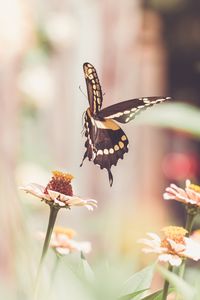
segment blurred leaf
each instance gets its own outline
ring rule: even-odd
[[[169,281],[169,283],[173,285],[177,292],[179,292],[184,298],[184,300],[190,300],[194,299],[195,293],[195,291],[193,287],[189,285],[189,284],[179,277],[174,273],[171,272],[167,270],[162,267],[158,267],[159,272],[163,275],[163,277]]]
[[[195,296],[194,300],[199,300],[200,298],[200,286],[199,284],[200,280],[200,276],[199,269],[196,269],[188,268],[186,274],[186,279],[188,283],[192,285],[192,287],[194,287],[196,293]]]
[[[162,300],[163,290],[164,289],[160,290],[145,297],[140,300]],[[168,294],[169,294],[175,290],[172,288],[170,288]]]
[[[148,290],[149,289],[143,289],[145,290],[141,290],[128,295],[124,296],[118,299],[121,300],[132,300],[133,299],[138,295]]]
[[[120,294],[120,297],[127,296],[133,293],[138,292],[145,289],[149,289],[151,284],[154,271],[155,267],[155,263],[154,265],[149,266],[142,270],[136,273],[129,278],[124,284],[122,288],[122,290]]]
[[[94,273],[92,269],[84,256],[82,252],[81,255],[82,268],[83,274],[87,281],[88,280],[90,282],[94,281],[95,278]]]
[[[185,104],[179,103],[171,103],[169,104],[165,104],[154,107],[148,110],[143,114],[137,117],[135,122],[138,124],[145,124],[165,127],[169,128],[183,131],[192,135],[200,139],[200,128],[199,124],[200,116],[200,110],[193,106]]]

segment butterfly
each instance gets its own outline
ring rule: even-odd
[[[87,63],[82,64],[86,82],[89,106],[85,112],[84,121],[84,128],[86,140],[85,144],[86,150],[80,166],[82,166],[85,159],[87,158],[95,164],[99,165],[101,169],[107,169],[110,186],[112,186],[113,180],[113,176],[110,168],[114,165],[116,166],[119,159],[123,159],[125,153],[128,152],[128,146],[129,144],[128,139],[125,133],[115,121],[122,123],[127,123],[134,119],[136,115],[147,108],[155,104],[171,99],[171,97],[147,97],[132,99],[115,104],[102,109],[103,96],[101,87],[96,70],[92,64],[85,62]]]

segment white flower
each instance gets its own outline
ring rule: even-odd
[[[54,171],[53,176],[51,180],[47,185],[46,187],[35,183],[31,183],[25,186],[20,187],[20,189],[24,190],[24,191],[33,195],[45,201],[47,204],[70,208],[72,206],[84,206],[89,210],[93,210],[97,205],[97,201],[93,199],[83,199],[77,196],[73,195],[71,184],[71,181],[73,177],[72,175],[56,171]]]
[[[165,235],[164,239],[161,240],[159,236],[154,233],[150,233],[146,234],[152,239],[140,239],[139,242],[144,244],[149,247],[141,249],[146,253],[158,253],[158,261],[169,262],[173,266],[179,266],[184,258],[188,258],[192,259],[196,261],[200,259],[200,244],[199,244],[191,238],[185,237],[187,232],[183,227],[170,226],[163,228],[163,230]]]

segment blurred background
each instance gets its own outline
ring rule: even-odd
[[[75,177],[73,184],[74,194],[98,200],[98,209],[91,213],[81,208],[75,208],[70,212],[64,210],[60,213],[56,224],[74,228],[79,232],[78,238],[92,240],[93,252],[88,260],[96,262],[106,256],[108,260],[128,261],[131,269],[143,267],[149,258],[140,254],[140,248],[135,241],[149,231],[158,231],[164,226],[170,224],[184,225],[184,216],[180,205],[163,202],[162,194],[166,186],[171,182],[184,186],[186,177],[198,184],[200,175],[200,145],[199,141],[200,99],[200,2],[193,0],[117,0],[54,0],[44,1],[7,0],[1,1],[0,18],[0,190],[1,199],[0,220],[1,229],[0,240],[0,275],[3,285],[11,287],[14,292],[18,283],[26,285],[19,275],[26,271],[33,275],[39,259],[42,244],[36,240],[36,232],[46,229],[49,211],[46,205],[35,198],[18,191],[18,186],[33,182],[46,185],[51,177],[51,171],[56,169],[72,173]],[[128,99],[146,96],[171,96],[175,99],[169,103],[160,105],[142,113],[136,120],[122,127],[128,136],[130,144],[130,151],[117,166],[112,168],[114,179],[113,188],[109,186],[107,172],[87,160],[81,169],[79,166],[84,152],[83,113],[88,106],[85,83],[82,66],[84,62],[90,62],[96,67],[104,95],[104,107]]]

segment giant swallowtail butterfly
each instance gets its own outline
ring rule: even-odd
[[[95,68],[89,63],[84,63],[83,68],[87,87],[87,91],[89,103],[89,107],[85,113],[85,121],[84,125],[86,141],[85,143],[86,151],[83,157],[82,164],[86,157],[95,164],[99,165],[101,169],[105,168],[108,172],[110,187],[113,182],[113,177],[111,171],[112,164],[116,166],[119,159],[123,159],[124,154],[128,151],[128,139],[125,133],[115,121],[122,123],[127,123],[135,118],[136,115],[141,111],[155,104],[171,99],[170,97],[145,97],[128,100],[109,106],[101,110],[103,99],[103,97],[100,83]]]

